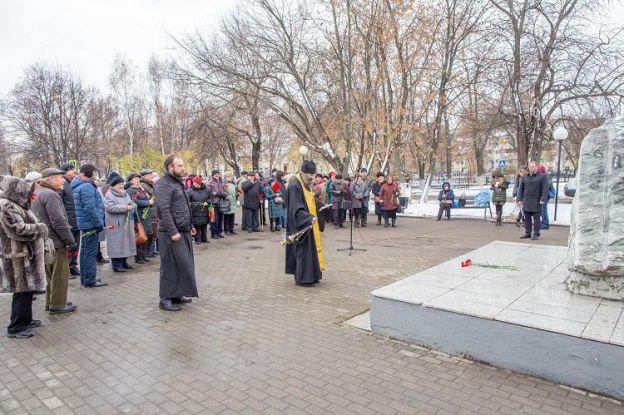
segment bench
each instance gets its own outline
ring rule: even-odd
[[[489,210],[490,218],[494,218],[491,210],[490,201],[486,204],[482,205],[475,205],[475,200],[474,196],[464,196],[463,199],[465,199],[466,203],[464,206],[451,207],[451,209],[484,209],[484,220],[487,220],[487,213]]]

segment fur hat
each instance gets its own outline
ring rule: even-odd
[[[122,177],[120,176],[115,176],[110,182],[110,186],[113,187],[120,183],[124,183],[124,181]]]

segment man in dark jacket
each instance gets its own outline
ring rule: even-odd
[[[65,171],[60,169],[48,168],[42,171],[43,182],[35,194],[32,204],[32,208],[39,220],[48,227],[49,235],[53,242],[56,252],[53,264],[46,264],[46,272],[47,286],[45,308],[52,314],[63,314],[75,311],[77,307],[67,301],[69,267],[67,253],[67,249],[75,249],[76,245],[68,219],[59,193],[63,188],[66,181],[64,177]]]
[[[74,164],[70,163],[65,163],[60,166],[60,170],[64,172],[64,179],[63,188],[61,193],[62,201],[64,206],[68,221],[71,227],[73,237],[76,242],[76,246],[74,250],[68,248],[67,253],[69,264],[70,279],[73,279],[80,275],[78,268],[78,261],[80,234],[80,230],[78,227],[76,216],[76,210],[74,202],[73,191],[71,187],[71,181],[76,177]]]
[[[81,283],[84,287],[94,288],[108,285],[97,280],[97,257],[99,241],[98,233],[104,230],[104,209],[103,202],[94,180],[94,174],[97,168],[90,164],[85,164],[80,167],[80,175],[72,180],[71,184],[73,192],[78,227],[81,231],[81,237],[80,242],[81,246],[79,262]]]
[[[247,172],[247,182],[242,183],[241,187],[244,193],[245,221],[247,225],[247,229],[248,233],[256,232],[260,232],[259,225],[258,213],[261,201],[260,194],[262,191],[262,185],[260,181],[256,179],[256,176],[254,172]]]
[[[184,164],[182,159],[175,155],[169,155],[164,162],[165,174],[154,186],[159,221],[158,226],[158,237],[161,261],[160,270],[160,297],[159,308],[168,311],[177,311],[181,310],[180,304],[193,302],[190,297],[198,297],[197,287],[195,277],[192,240],[190,239],[197,233],[192,224],[192,211],[187,197],[182,179],[184,175]]]
[[[521,237],[522,239],[531,238],[534,240],[538,240],[540,236],[540,226],[542,209],[548,198],[548,183],[546,175],[538,171],[539,164],[533,160],[529,165],[529,173],[523,176],[520,182],[517,195],[517,200],[521,205],[524,213],[525,221],[525,234]]]

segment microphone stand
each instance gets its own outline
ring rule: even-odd
[[[349,252],[349,256],[351,256],[353,251],[367,251],[366,249],[356,248],[354,248],[353,243],[353,232],[354,214],[354,210],[352,206],[352,204],[350,210],[351,215],[350,226],[350,233],[349,246],[350,247],[346,248],[337,249],[338,252],[347,251]],[[359,176],[355,179],[354,185],[357,184],[358,180],[359,180]],[[362,198],[362,202],[363,204],[363,200]]]

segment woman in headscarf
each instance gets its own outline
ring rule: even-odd
[[[126,262],[128,257],[135,256],[137,252],[135,239],[134,222],[135,210],[136,206],[132,201],[130,197],[124,189],[124,180],[120,177],[114,177],[111,182],[109,189],[105,196],[104,202],[107,233],[107,252],[111,260],[112,268],[114,272],[126,272],[124,270],[134,268]]]

